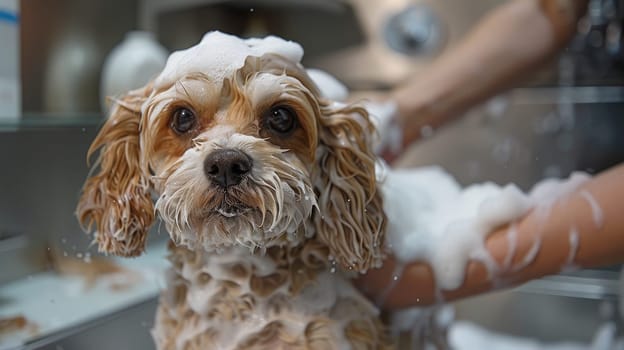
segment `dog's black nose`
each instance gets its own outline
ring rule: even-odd
[[[242,180],[252,169],[252,161],[250,157],[242,151],[234,149],[225,149],[215,151],[208,155],[204,162],[204,171],[209,180],[210,180],[224,188],[239,184]]]

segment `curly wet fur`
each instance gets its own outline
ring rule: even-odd
[[[172,237],[168,286],[161,298],[154,334],[158,349],[200,349],[228,347],[234,349],[319,349],[342,348],[347,344],[356,349],[385,349],[389,343],[376,311],[347,281],[335,267],[360,271],[376,265],[381,261],[386,222],[375,178],[375,159],[369,142],[374,130],[365,110],[357,106],[341,105],[320,98],[317,89],[301,66],[274,55],[247,58],[244,66],[218,86],[211,85],[205,71],[189,75],[170,86],[155,88],[151,85],[132,92],[116,102],[111,115],[93,143],[88,155],[100,150],[93,175],[85,184],[78,208],[78,216],[84,228],[92,231],[101,251],[132,257],[143,252],[147,233],[157,212]],[[253,159],[253,169],[241,183],[227,190],[219,189],[204,177],[202,163],[208,154],[227,147],[240,150]],[[278,137],[266,132],[260,118],[262,111],[277,103],[287,105],[297,114],[299,128],[289,137]],[[191,108],[201,117],[196,133],[188,137],[171,132],[169,115],[180,106]],[[317,300],[315,293],[334,293]]]
[[[237,250],[224,254],[216,255],[172,246],[170,258],[174,267],[169,277],[169,289],[163,293],[158,310],[154,335],[160,349],[221,349],[225,348],[238,349],[388,349],[390,342],[373,307],[349,286],[339,274],[329,272],[327,268],[327,248],[317,242],[310,241],[302,247],[288,248],[275,247],[268,249],[264,255],[255,255],[253,259],[249,259],[247,250]],[[342,285],[337,292],[327,285]],[[316,292],[321,295],[321,300],[314,300]],[[336,323],[344,324],[342,328],[337,328]],[[272,266],[267,270],[267,260]]]
[[[84,230],[97,232],[95,238],[101,251],[123,256],[138,256],[144,250],[147,232],[154,219],[154,212],[150,194],[151,182],[140,167],[141,152],[139,142],[139,132],[140,112],[138,107],[144,99],[145,88],[127,94],[123,101],[117,101],[111,113],[111,117],[103,127],[89,149],[87,158],[91,157],[97,150],[102,149],[93,169],[100,168],[96,175],[90,177],[84,185],[78,208],[78,217]]]

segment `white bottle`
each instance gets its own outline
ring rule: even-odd
[[[21,95],[20,72],[19,64],[20,60],[19,33],[19,5],[17,0],[0,0],[0,41],[2,47],[0,50],[0,120],[15,120],[19,118],[21,107]]]
[[[151,32],[139,31],[133,31],[126,34],[125,38],[119,45],[115,47],[107,57],[103,67],[100,88],[100,99],[103,111],[107,112],[112,103],[106,99],[118,97],[129,91],[143,86],[158,75],[165,65],[168,55],[168,51],[161,45],[157,41]]]

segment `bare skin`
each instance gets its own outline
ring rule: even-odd
[[[488,14],[460,44],[444,53],[415,79],[410,79],[403,85],[391,92],[388,98],[397,104],[397,122],[403,131],[403,148],[407,147],[420,137],[422,128],[426,126],[436,128],[456,118],[468,109],[497,93],[516,84],[536,69],[553,58],[567,43],[576,31],[577,20],[582,16],[587,5],[587,0],[514,0],[501,5]],[[383,155],[387,160],[392,161],[401,153]]]
[[[384,299],[384,309],[398,309],[413,306],[434,304],[441,295],[446,302],[487,292],[499,288],[514,286],[539,277],[560,272],[573,256],[573,264],[578,267],[588,268],[624,262],[624,218],[618,201],[624,197],[624,165],[620,165],[593,178],[568,198],[557,202],[543,227],[538,230],[538,215],[533,211],[516,223],[517,235],[516,248],[510,266],[505,266],[510,247],[508,241],[509,226],[499,228],[489,235],[485,243],[491,255],[501,268],[495,276],[490,276],[485,266],[473,260],[467,265],[464,283],[455,290],[437,291],[431,267],[422,262],[413,262],[405,265],[399,281],[393,281],[398,262],[391,255],[380,269],[371,270],[356,281],[360,289],[374,300]],[[419,138],[422,126],[438,127],[457,117],[472,106],[511,86],[556,55],[575,33],[577,23],[587,6],[587,0],[514,0],[503,4],[486,16],[461,44],[444,54],[417,78],[394,90],[389,97],[398,104],[397,122],[404,132],[403,147],[408,146]],[[591,194],[604,213],[602,224],[597,226],[587,193]],[[519,264],[534,246],[537,239],[540,243],[539,251],[531,263],[521,268]],[[571,253],[570,233],[574,229],[578,232],[579,248]],[[384,154],[391,162],[399,154]]]
[[[444,301],[450,301],[487,292],[498,288],[514,286],[539,277],[560,272],[571,263],[576,267],[585,268],[609,265],[624,262],[624,214],[622,210],[624,194],[624,164],[604,172],[585,183],[569,196],[556,201],[545,223],[540,217],[539,213],[531,212],[514,225],[518,231],[515,252],[510,266],[504,267],[506,258],[511,251],[507,235],[510,227],[506,226],[499,228],[489,235],[486,241],[486,247],[501,269],[493,278],[488,273],[484,265],[478,262],[472,261],[467,265],[464,283],[456,290],[440,291]],[[373,269],[356,281],[359,288],[373,300],[384,297],[383,309],[401,309],[406,307],[433,304],[437,301],[435,279],[432,271],[426,263],[414,262],[406,265],[400,278],[389,291],[397,263],[391,256],[380,269]],[[519,270],[525,256],[529,253],[536,240],[541,241],[539,250],[533,261]],[[578,234],[579,243],[577,251],[569,244],[570,232],[574,229]],[[596,220],[593,209],[588,198],[588,193],[601,210],[601,220]],[[572,253],[573,259],[568,260]]]

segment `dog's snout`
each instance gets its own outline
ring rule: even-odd
[[[207,156],[204,162],[204,171],[209,180],[210,180],[222,187],[227,188],[227,187],[239,184],[242,180],[252,169],[252,161],[250,157],[242,151],[234,149],[225,149],[212,152]]]

